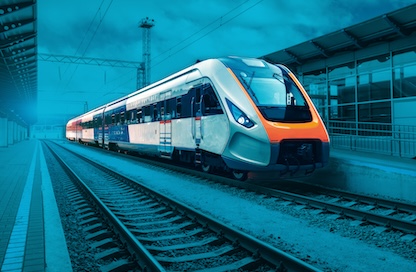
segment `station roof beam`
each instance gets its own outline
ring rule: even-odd
[[[323,56],[327,58],[328,57],[331,55],[329,52],[316,42],[312,40],[310,42],[322,55]]]
[[[281,63],[289,66],[292,70],[296,71],[299,66],[304,66],[331,58],[349,52],[354,52],[373,45],[378,44],[382,41],[388,41],[397,40],[416,33],[416,3],[405,7],[360,23],[313,39],[260,57],[274,63]]]
[[[284,50],[284,51],[292,60],[294,62],[300,65],[301,64],[303,63],[299,60],[298,56],[295,55],[295,54],[288,50]]]
[[[5,112],[11,112],[22,117],[27,125],[36,122],[37,88],[37,19],[37,7],[36,0],[1,0],[0,7],[0,101],[0,111]]]
[[[406,36],[410,35],[410,32],[404,29],[397,21],[392,18],[391,19],[388,15],[384,15],[383,17],[386,21],[392,28],[397,33],[402,36]]]
[[[357,48],[361,49],[365,47],[365,45],[354,35],[347,30],[343,29],[342,28],[341,33],[345,34],[348,38]]]

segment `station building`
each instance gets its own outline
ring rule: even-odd
[[[314,102],[328,128],[333,147],[372,152],[412,158],[416,157],[416,4],[414,4],[375,18],[260,57],[272,63],[282,63],[288,66],[298,77]]]

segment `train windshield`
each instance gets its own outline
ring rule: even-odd
[[[312,120],[312,117],[309,108],[309,106],[301,92],[286,70],[276,66],[271,66],[273,67],[251,69],[244,71],[234,71],[242,82],[256,105],[266,119],[270,121],[289,122],[308,122]]]

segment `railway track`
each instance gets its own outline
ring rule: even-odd
[[[306,205],[310,205],[319,209],[341,215],[353,218],[357,220],[357,224],[362,224],[371,223],[379,226],[378,231],[393,229],[401,231],[405,234],[404,239],[416,239],[416,205],[399,201],[373,197],[366,195],[350,193],[343,191],[317,187],[315,186],[303,185],[301,189],[296,188],[292,185],[284,188],[284,192],[289,193],[283,195],[286,199],[290,199],[291,193],[300,197],[299,203]],[[297,197],[293,201],[298,202]],[[282,190],[277,191],[279,194]]]
[[[45,159],[47,157],[49,171],[53,179],[53,185],[61,216],[61,220],[64,230],[72,267],[74,271],[121,271],[134,270],[138,265],[132,257],[132,255],[126,250],[122,240],[117,238],[119,236],[103,218],[102,211],[88,195],[85,191],[87,188],[83,187],[81,183],[74,182],[74,177],[64,164],[52,152],[50,148],[44,148]]]
[[[121,257],[129,265],[137,265],[137,270],[158,271],[183,271],[187,270],[216,271],[227,271],[231,270],[246,271],[318,271],[316,268],[290,255],[235,229],[229,227],[186,206],[116,173],[96,163],[54,144],[48,143],[49,148],[61,162],[68,172],[100,210],[101,223],[92,219],[89,229],[104,232],[101,228],[103,221],[107,225],[105,229],[111,229],[122,243],[123,247],[112,251],[127,251],[131,256],[127,258]],[[113,258],[119,262],[121,258]]]
[[[325,213],[330,213],[334,214],[333,219],[344,218],[351,218],[355,220],[353,225],[370,224],[377,226],[377,233],[391,229],[402,231],[404,234],[403,239],[412,240],[416,240],[416,206],[410,204],[357,194],[326,189],[321,189],[311,196],[311,191],[293,192],[265,187],[258,187],[256,186],[251,189],[263,194],[275,197],[285,201],[289,201],[298,205],[302,205],[309,208],[313,208]],[[243,187],[247,188],[244,184]]]
[[[345,218],[350,218],[356,221],[352,225],[372,224],[376,227],[377,232],[380,232],[391,229],[402,231],[404,234],[403,239],[409,241],[416,241],[416,205],[397,201],[346,192],[337,190],[325,189],[310,185],[295,183],[297,186],[289,186],[282,188],[277,188],[275,182],[271,183],[245,182],[234,180],[224,176],[211,174],[180,166],[167,163],[160,161],[120,154],[122,156],[129,159],[138,160],[155,166],[189,175],[201,177],[209,180],[262,194],[309,208],[315,209],[319,212],[333,214],[332,219]]]

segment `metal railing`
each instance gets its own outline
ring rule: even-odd
[[[332,147],[352,150],[357,151],[362,151],[395,156],[411,158],[416,158],[416,126],[402,125],[396,125],[388,123],[348,122],[350,121],[329,121],[327,125]]]

